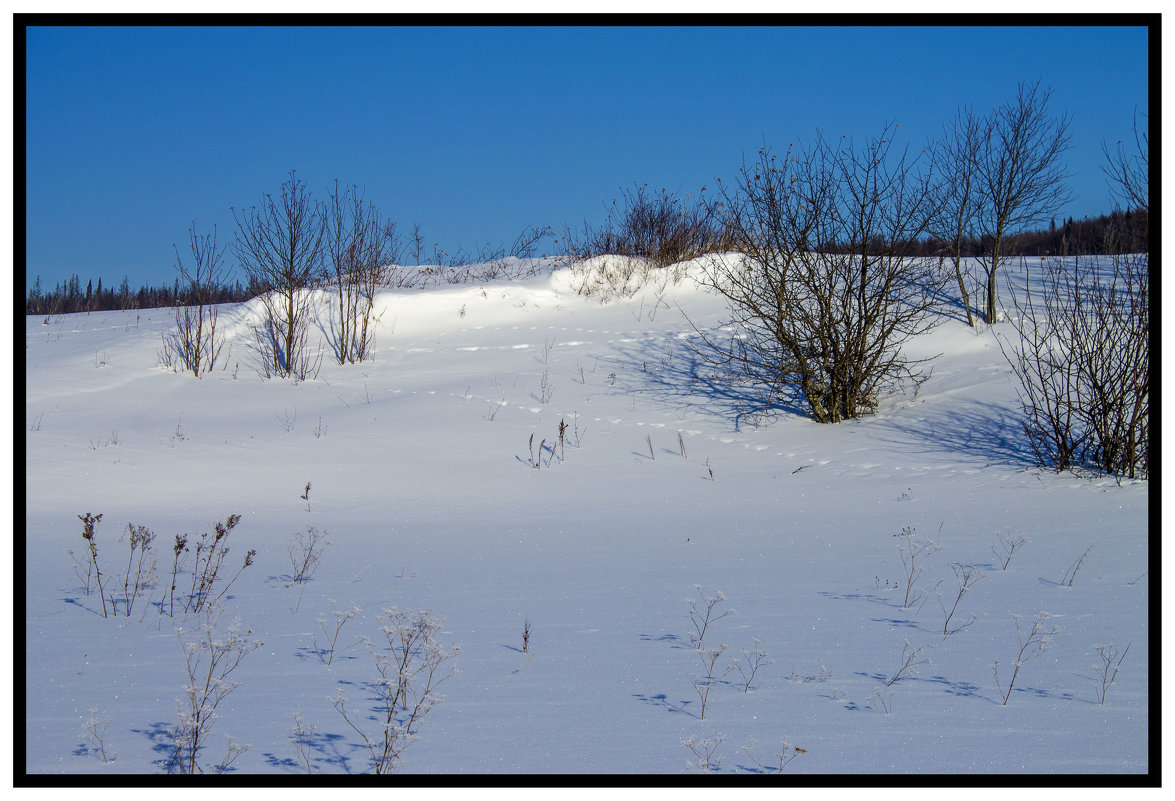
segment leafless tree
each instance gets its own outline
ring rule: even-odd
[[[218,308],[215,302],[217,292],[225,282],[228,273],[223,260],[224,248],[217,249],[215,225],[212,234],[200,236],[194,221],[189,228],[189,248],[192,258],[190,267],[185,265],[177,247],[173,245],[176,255],[176,269],[181,280],[181,287],[174,315],[177,330],[164,336],[164,363],[178,362],[183,369],[191,371],[196,377],[213,369],[224,345],[224,333],[218,330]]]
[[[917,170],[907,151],[895,152],[891,146],[896,128],[891,124],[860,148],[847,141],[829,143],[821,136],[810,149],[789,150],[782,160],[767,147],[760,148],[758,161],[741,169],[737,186],[725,189],[718,206],[739,258],[714,257],[710,261],[706,282],[727,300],[736,333],[727,345],[705,339],[712,362],[734,365],[771,395],[797,387],[818,423],[835,423],[874,411],[881,392],[906,379],[917,379],[916,362],[902,355],[901,344],[936,325],[931,311],[939,304],[943,281],[927,260],[909,257],[917,238],[925,233],[935,206],[928,177]]]
[[[421,260],[424,250],[425,241],[423,236],[421,223],[417,222],[413,224],[411,235],[411,251],[417,267],[421,266]]]
[[[1136,113],[1133,128],[1135,147],[1132,152],[1119,141],[1113,151],[1103,142],[1103,152],[1107,161],[1103,169],[1107,176],[1112,194],[1119,200],[1125,202],[1127,209],[1136,208],[1149,212],[1149,132],[1145,126],[1140,131],[1138,118]]]
[[[985,320],[989,324],[996,322],[997,271],[1004,256],[1003,249],[1007,238],[1042,222],[1070,199],[1071,194],[1065,182],[1068,176],[1062,159],[1070,146],[1070,117],[1066,114],[1051,116],[1048,107],[1053,92],[1037,84],[1020,84],[1016,100],[996,108],[985,121],[977,153],[976,172],[980,202],[978,208],[979,230],[992,240],[991,252],[981,256],[980,263],[986,274]]]
[[[233,211],[238,230],[234,249],[251,285],[260,291],[266,319],[256,331],[266,376],[305,378],[315,363],[307,351],[306,338],[311,310],[309,292],[312,282],[318,278],[322,267],[324,228],[321,204],[313,201],[305,183],[291,170],[288,181],[282,183],[280,197],[276,202],[272,195],[266,194],[259,205],[240,213]]]
[[[338,311],[336,357],[340,364],[362,362],[370,356],[373,349],[375,325],[379,320],[373,316],[376,292],[388,281],[398,256],[394,223],[384,223],[379,211],[370,203],[365,205],[361,191],[354,186],[341,194],[336,180],[326,204],[325,247],[326,261],[332,276]]]
[[[964,243],[974,235],[979,198],[977,194],[977,158],[985,123],[970,107],[959,108],[953,119],[944,125],[942,139],[930,145],[938,183],[936,188],[939,213],[931,220],[930,232],[947,244],[949,257],[952,261],[962,304],[966,312],[968,326],[975,327],[975,318],[971,303],[971,292],[968,285],[972,278],[963,265]]]

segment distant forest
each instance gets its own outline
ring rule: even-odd
[[[1134,210],[1078,220],[1071,217],[1059,224],[1054,219],[1046,230],[1024,233],[1005,239],[1004,254],[1013,256],[1094,255],[1147,252],[1149,239],[1148,213],[1144,210]],[[102,278],[88,279],[84,287],[76,274],[49,290],[43,289],[39,274],[26,299],[26,314],[32,315],[154,308],[186,305],[188,300],[178,278],[169,286],[152,287],[144,285],[135,292],[124,277],[117,289],[103,283]],[[206,303],[242,303],[262,293],[260,288],[237,283],[223,286]],[[912,254],[932,257],[947,253],[947,244],[932,238],[919,241]],[[991,242],[986,238],[972,238],[965,241],[965,256],[982,257],[991,254]]]

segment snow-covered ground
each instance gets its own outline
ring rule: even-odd
[[[576,294],[572,272],[561,268],[526,280],[384,292],[375,360],[341,367],[326,353],[316,380],[262,380],[248,327],[255,305],[222,307],[229,334],[224,368],[198,380],[157,365],[167,309],[26,318],[25,765],[29,774],[161,772],[187,679],[181,638],[199,630],[203,616],[161,613],[177,533],[195,539],[236,513],[220,585],[237,573],[249,548],[257,554],[221,600],[220,638],[234,618],[258,646],[230,677],[240,684],[220,705],[201,764],[211,770],[225,751],[225,735],[251,746],[231,767],[240,773],[305,773],[290,733],[297,712],[312,733],[303,748],[315,773],[364,773],[372,768],[360,738],[330,703],[340,688],[361,716],[375,715],[373,655],[358,645],[323,663],[320,617],[353,604],[362,610],[341,631],[339,648],[365,635],[377,642],[384,609],[429,609],[446,619],[440,643],[459,647],[456,668],[398,767],[412,773],[679,773],[698,760],[682,741],[723,738],[714,753],[722,772],[758,771],[789,744],[787,773],[1147,773],[1149,754],[1148,484],[1036,470],[1020,426],[1015,384],[992,329],[973,331],[954,318],[910,347],[912,356],[936,356],[920,392],[888,397],[875,417],[822,427],[791,408],[761,413],[747,387],[709,380],[689,347],[699,329],[722,325],[724,305],[688,279],[606,302]],[[127,523],[150,527],[161,580],[125,615],[104,619],[99,597],[86,594],[71,557],[89,558],[78,515],[103,514],[95,538],[107,587],[127,570]],[[704,639],[711,648],[724,644],[702,719],[690,603],[724,594]],[[311,581],[291,585],[288,546],[313,526],[331,543]],[[1006,705],[1002,701],[1024,636],[1042,611],[1055,634],[1044,652],[1023,664]],[[959,592],[954,567],[971,565],[984,575],[961,599],[946,637],[943,623]],[[1126,654],[1103,705],[1100,644]],[[729,660],[757,648],[767,656],[748,687]],[[916,560],[913,602],[907,606],[903,549],[934,541]],[[530,466],[542,443],[557,442],[564,421],[565,442]],[[1006,566],[999,552],[1019,536],[1027,538]],[[107,760],[85,729],[96,719]]]

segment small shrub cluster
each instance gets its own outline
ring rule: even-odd
[[[71,549],[68,553],[74,563],[75,573],[88,597],[96,584],[104,617],[116,617],[120,610],[124,616],[130,616],[140,598],[145,598],[148,605],[157,607],[160,615],[174,616],[179,577],[186,569],[189,538],[185,534],[176,535],[173,547],[173,561],[168,583],[155,600],[155,591],[159,589],[158,561],[154,551],[155,533],[145,526],[128,523],[123,539],[128,544],[127,567],[121,575],[115,574],[113,583],[101,567],[96,533],[103,514],[94,515],[88,512],[77,517],[82,523],[82,536],[87,544],[87,559],[79,559]],[[195,563],[191,572],[191,589],[183,599],[182,613],[199,613],[222,597],[245,569],[253,564],[256,549],[249,549],[238,572],[214,595],[228,549],[227,538],[242,518],[238,515],[230,515],[223,523],[216,522],[210,542],[208,533],[202,534],[196,544]]]
[[[577,422],[574,429],[566,423],[565,419],[561,418],[557,428],[556,436],[549,441],[545,438],[541,439],[536,452],[533,432],[528,438],[528,456],[527,463],[534,469],[541,469],[544,465],[549,468],[556,457],[562,463],[565,459],[565,450],[568,443],[574,438],[575,448],[580,446],[579,432]]]
[[[620,198],[612,201],[603,225],[598,227],[585,223],[582,237],[571,243],[569,249],[574,260],[582,260],[597,256],[623,256],[641,259],[658,268],[690,260],[703,255],[724,250],[730,242],[711,205],[691,195],[684,196],[666,189],[649,190],[647,183],[622,189]]]

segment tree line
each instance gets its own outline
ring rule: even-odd
[[[144,284],[136,290],[131,289],[127,276],[123,278],[117,289],[104,285],[101,276],[96,283],[90,278],[83,288],[78,275],[74,273],[63,283],[58,282],[52,290],[42,290],[41,277],[37,276],[26,298],[26,315],[42,315],[154,308],[168,308],[178,305],[189,305],[194,299],[189,287],[182,285],[177,277],[171,285],[152,286]],[[256,295],[256,291],[237,281],[217,286],[213,292],[213,304],[244,302]]]
[[[1028,256],[1112,255],[1147,252],[1149,239],[1148,210],[1139,208],[1079,219],[1051,220],[1048,228],[1021,233],[1009,238],[1005,244],[1007,255]],[[173,307],[177,305],[190,305],[195,301],[190,286],[181,285],[178,276],[171,285],[152,286],[145,284],[133,291],[125,276],[117,289],[103,283],[102,278],[88,280],[83,289],[78,274],[73,274],[64,283],[58,282],[52,290],[43,290],[39,274],[27,295],[25,313],[29,315],[56,314]],[[261,287],[237,280],[210,289],[213,304],[244,302],[263,293]],[[947,242],[934,236],[926,236],[916,241],[909,252],[913,256],[936,257],[946,252]],[[992,252],[992,236],[964,236],[962,247],[963,257],[984,257]]]

